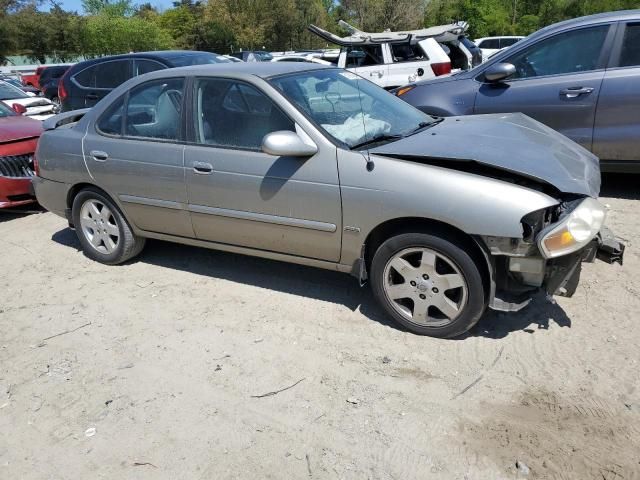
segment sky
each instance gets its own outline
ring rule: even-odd
[[[79,13],[83,13],[82,4],[81,0],[62,0],[61,4],[64,9],[70,11],[76,11]],[[172,6],[172,0],[148,0],[151,4],[160,10],[166,9]],[[134,1],[133,4],[142,3],[147,3],[143,0],[138,1]],[[43,6],[43,10],[48,9],[45,2]]]

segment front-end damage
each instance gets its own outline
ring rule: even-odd
[[[551,240],[558,242],[552,235],[575,216],[586,203],[592,205],[597,202],[590,198],[572,198],[564,201],[553,207],[533,212],[522,218],[522,238],[508,238],[485,236],[478,237],[478,241],[485,245],[490,254],[489,260],[495,285],[489,308],[500,311],[519,311],[531,301],[532,295],[539,291],[543,291],[550,295],[570,297],[575,293],[580,277],[583,262],[593,263],[596,258],[609,263],[622,263],[625,247],[601,221],[596,223],[597,232],[592,235],[586,234],[584,240],[575,243],[574,247],[565,247],[566,253],[559,247],[555,254],[546,250],[542,242]],[[564,232],[560,235],[567,239],[571,234]]]

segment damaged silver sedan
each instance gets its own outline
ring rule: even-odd
[[[204,66],[165,70],[137,77],[117,88],[92,109],[61,114],[47,121],[37,151],[37,178],[33,181],[39,203],[69,220],[87,256],[106,265],[123,263],[140,253],[148,237],[346,272],[371,285],[375,296],[388,315],[412,332],[441,337],[458,336],[472,327],[488,308],[514,312],[524,307],[536,291],[571,296],[577,287],[582,262],[598,259],[622,263],[624,247],[604,227],[606,211],[596,199],[601,184],[597,158],[568,139],[528,117],[515,114],[433,119],[351,72],[309,64],[266,63]]]

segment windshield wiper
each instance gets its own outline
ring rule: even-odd
[[[407,134],[404,136],[409,136],[419,132],[425,129],[440,123],[444,120],[444,117],[434,117],[434,120],[431,122],[420,122],[418,126]]]
[[[362,142],[355,145],[351,146],[351,150],[353,150],[367,146],[372,144],[389,140],[398,140],[404,138],[404,135],[394,134],[381,134]]]

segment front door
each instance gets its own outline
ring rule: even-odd
[[[502,83],[483,83],[479,88],[475,104],[475,113],[522,112],[558,131],[588,149],[592,149],[593,128],[595,113],[609,51],[603,47],[608,39],[611,25],[605,24],[566,32],[544,39],[524,50],[517,53],[503,61],[516,66],[516,74]]]
[[[124,96],[101,115],[93,131],[89,131],[84,140],[85,161],[90,173],[97,185],[114,194],[114,200],[121,205],[127,218],[142,230],[188,237],[194,237],[187,205],[186,189],[184,174],[181,117],[184,87],[184,78],[170,78],[143,83]]]
[[[593,152],[604,161],[619,161],[623,163],[631,161],[640,161],[640,115],[638,111],[638,99],[640,99],[640,22],[622,24],[610,66],[605,74],[595,119]]]
[[[262,138],[270,132],[288,130],[306,135],[267,95],[252,85],[227,79],[205,78],[195,80],[193,94],[193,138],[185,150],[185,162],[190,211],[197,239],[336,262],[340,256],[341,234],[341,205],[335,148],[321,147],[317,154],[309,158],[277,157],[261,152]]]

